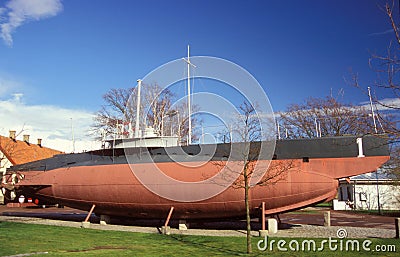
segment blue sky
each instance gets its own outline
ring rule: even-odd
[[[384,54],[389,41],[394,39],[393,34],[384,32],[390,30],[390,23],[380,7],[384,6],[385,1],[372,0],[304,1],[287,0],[247,1],[161,1],[99,0],[93,1],[71,0],[66,1],[50,0],[32,0],[30,4],[36,4],[36,8],[27,8],[24,0],[0,0],[0,21],[3,38],[0,42],[0,102],[17,102],[25,108],[32,106],[51,106],[56,112],[57,108],[66,111],[70,110],[86,114],[96,112],[103,103],[102,95],[112,88],[135,86],[136,81],[160,65],[185,56],[187,43],[191,45],[191,55],[196,56],[214,56],[229,60],[248,70],[260,83],[268,95],[274,110],[283,111],[288,104],[301,102],[308,97],[319,97],[329,95],[331,91],[335,94],[343,88],[345,101],[356,104],[368,100],[360,91],[346,84],[343,78],[348,77],[350,68],[359,74],[361,84],[366,87],[374,82],[375,76],[367,64],[370,52]],[[22,8],[22,19],[9,34],[4,29],[4,24],[10,25],[12,8]],[[0,127],[0,134],[8,133],[9,126],[29,125],[29,121],[12,118],[13,122]],[[0,117],[7,118],[4,107],[0,112]],[[24,94],[15,97],[16,93]]]

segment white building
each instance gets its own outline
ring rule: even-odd
[[[351,177],[350,179],[343,179],[339,181],[338,198],[333,204],[334,210],[349,210],[353,209],[360,210],[378,210],[379,205],[381,210],[400,210],[400,181],[392,176],[389,175],[382,172],[373,172]]]

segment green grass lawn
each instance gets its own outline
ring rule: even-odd
[[[321,203],[315,205],[315,207],[332,207],[332,201],[327,202]]]
[[[0,222],[0,256],[32,253],[49,252],[43,256],[231,256],[246,255],[245,237],[217,237],[201,236],[165,235],[101,230],[61,227],[4,222]],[[253,256],[303,256],[307,255],[336,256],[364,256],[369,253],[362,250],[358,252],[354,251],[348,252],[330,251],[327,244],[323,252],[312,252],[294,251],[282,252],[277,250],[277,242],[282,239],[288,243],[284,246],[288,248],[291,238],[268,238],[268,240],[276,240],[272,250],[260,251],[257,247],[258,237],[253,237]],[[393,252],[380,254],[380,256],[397,256],[400,249],[400,240],[390,239],[369,239],[372,241],[371,250],[376,244],[392,245],[396,246],[397,253]],[[323,239],[315,239],[318,248]],[[301,243],[301,239],[296,239]]]

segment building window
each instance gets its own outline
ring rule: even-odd
[[[347,191],[348,199],[346,199],[352,202],[353,200],[353,193],[352,186],[347,186]]]
[[[367,196],[365,192],[361,192],[360,194],[359,192],[360,201],[367,201]]]
[[[348,201],[353,202],[353,186],[341,186],[339,189],[339,200],[342,201]]]

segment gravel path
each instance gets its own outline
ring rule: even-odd
[[[295,237],[318,238],[336,238],[338,229],[345,230],[348,238],[395,238],[395,230],[390,229],[359,227],[334,226],[328,227],[301,224],[295,225],[291,224],[289,228],[281,229],[275,234],[269,236],[278,237]],[[53,225],[58,226],[74,227],[78,228],[81,227],[81,222],[55,220],[30,217],[0,216],[0,221],[19,222],[33,224]],[[171,234],[195,235],[208,236],[245,236],[245,230],[227,230],[205,229],[196,229],[180,230],[173,228],[171,230]],[[91,223],[89,228],[94,229],[122,231],[149,233],[159,233],[159,229],[155,227],[127,226],[117,225],[103,225]],[[258,236],[258,231],[253,231],[251,235]]]

